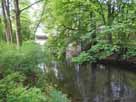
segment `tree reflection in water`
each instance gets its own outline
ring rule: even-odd
[[[58,73],[61,74],[63,80],[60,80],[60,78],[57,79],[58,85],[63,88],[61,89],[65,92],[68,93],[71,98],[72,96],[73,102],[135,102],[136,98],[136,74],[135,72],[131,72],[124,70],[122,70],[121,66],[102,65],[89,64],[85,65],[75,65],[71,63],[61,62],[63,63],[59,63],[58,68]]]

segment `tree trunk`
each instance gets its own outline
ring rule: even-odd
[[[7,9],[6,7],[7,15],[7,19],[8,21],[9,33],[10,40],[11,44],[13,40],[12,36],[13,34],[12,27],[12,23],[10,15],[10,5],[8,4],[10,4],[9,0],[7,0]]]
[[[21,46],[22,44],[21,30],[20,16],[19,2],[19,0],[14,0],[15,11],[16,21],[16,41],[17,47]]]
[[[2,7],[2,11],[4,20],[5,30],[5,34],[7,43],[11,43],[12,41],[12,25],[10,15],[10,11],[9,0],[2,0],[1,3]]]
[[[5,10],[5,4],[4,0],[1,1],[2,9],[3,17],[4,21],[5,33],[7,43],[9,43],[9,39],[7,31],[7,22]]]
[[[108,13],[107,17],[108,15],[107,20],[107,25],[110,27],[112,23],[112,7],[111,0],[108,0],[107,4],[108,8]],[[112,33],[110,31],[108,34],[108,40],[111,45],[112,43]]]

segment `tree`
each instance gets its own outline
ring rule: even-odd
[[[14,35],[16,35],[15,40],[16,38],[16,43],[17,47],[21,46],[23,41],[22,34],[21,28],[22,30],[21,23],[21,16],[22,12],[23,12],[31,7],[36,4],[44,0],[39,0],[33,3],[22,8],[20,7],[21,3],[19,0],[12,0],[14,1],[10,0],[2,0],[1,3],[1,5],[3,13],[3,19],[5,31],[6,41],[9,43],[13,42],[13,37],[14,33],[13,35],[14,32],[12,28],[13,25],[15,25],[15,30],[16,34]],[[14,11],[14,15],[13,13]],[[12,5],[13,4],[15,5]],[[13,22],[14,21],[16,22]]]
[[[47,9],[45,21],[46,24],[50,35],[49,40],[50,47],[56,48],[56,53],[58,56],[63,55],[63,54],[70,43],[77,42],[78,45],[81,45],[82,50],[84,55],[89,55],[84,53],[90,53],[91,55],[91,59],[93,60],[92,56],[99,57],[95,59],[97,59],[101,56],[100,53],[103,54],[100,52],[105,52],[105,57],[109,56],[115,53],[122,56],[126,53],[128,46],[127,48],[128,43],[129,43],[135,40],[133,38],[132,40],[133,33],[135,36],[136,31],[134,28],[135,24],[136,24],[134,20],[135,18],[135,14],[136,10],[134,5],[136,5],[134,1],[132,0],[125,1],[123,0],[89,0],[85,2],[86,1],[80,0],[71,0],[73,1],[65,0],[49,0],[51,1],[47,1],[46,7]],[[97,55],[95,56],[96,50],[98,50]],[[109,51],[106,51],[106,47],[108,47],[107,50]],[[55,33],[54,35],[54,31],[55,29]],[[87,56],[87,60],[88,60],[88,56]]]
[[[18,48],[21,44],[22,46],[22,40],[21,29],[20,16],[20,11],[19,4],[19,0],[14,0],[15,11],[16,25],[16,43]]]
[[[7,43],[12,43],[12,38],[13,34],[12,29],[12,25],[10,13],[10,4],[9,0],[2,0],[1,3],[3,15],[4,22],[5,28],[5,34]]]

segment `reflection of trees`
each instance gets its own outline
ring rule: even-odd
[[[108,79],[107,82],[108,88],[107,95],[109,99],[109,102],[111,102],[112,97],[112,93],[111,90],[112,92],[111,87],[111,69],[108,65],[107,68],[108,66],[107,71],[108,69],[107,73],[108,71],[107,78]]]
[[[58,69],[58,78],[56,78],[57,82],[59,87],[60,88],[71,97],[78,98],[76,99],[82,98],[82,101],[80,102],[112,102],[116,101],[121,102],[123,98],[127,102],[131,102],[130,100],[134,99],[135,95],[133,90],[136,89],[135,73],[130,73],[126,71],[122,70],[119,69],[119,68],[107,65],[108,66],[103,66],[103,68],[100,68],[101,65],[90,64],[86,65],[80,65],[79,67],[78,74],[75,69],[75,65],[71,63],[61,62],[60,61],[57,65]],[[78,82],[77,80],[78,77]],[[134,102],[136,101],[131,101]]]
[[[91,69],[91,91],[90,89],[91,92],[90,101],[93,102],[95,97],[96,91],[96,64],[92,64]]]
[[[127,84],[135,90],[136,90],[136,73],[127,73],[126,76]]]
[[[73,97],[78,97],[79,95],[79,97],[81,96],[77,93],[79,93],[77,89],[77,86],[75,86],[76,80],[75,75],[76,77],[75,73],[75,69],[73,68],[75,68],[74,64],[65,62],[60,62],[58,66],[58,77],[59,85],[64,89],[62,90],[70,95],[75,96]]]
[[[123,101],[130,102],[136,102],[132,99],[136,96],[133,95],[135,95],[133,91],[129,85],[128,86],[128,81],[129,77],[125,76],[128,75],[128,72],[118,69],[113,68],[115,67],[112,68],[111,66],[107,66],[107,80],[104,86],[103,85],[104,89],[103,92],[98,95],[101,99],[102,96],[104,100],[100,102],[115,102],[113,101],[121,102],[125,102]]]

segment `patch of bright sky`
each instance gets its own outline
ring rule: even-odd
[[[38,3],[34,5],[29,9],[30,14],[29,12],[32,22],[36,22],[40,17],[39,17],[41,12],[40,11],[42,10],[42,6],[44,6],[40,3]],[[40,24],[37,30],[36,35],[45,35],[44,28],[45,27],[41,24]],[[30,2],[31,4],[37,1],[35,0],[30,0]]]
[[[39,20],[41,12],[43,5],[40,3],[33,5],[29,10],[30,14],[29,12],[32,22],[35,22],[35,24],[37,20]],[[44,30],[45,30],[43,25],[41,24],[40,24],[36,32],[36,36],[41,36],[46,35],[48,34],[45,34]],[[35,42],[41,45],[45,45],[44,44],[46,41],[47,40],[35,39]],[[37,1],[35,0],[30,0],[30,2],[31,4]]]

